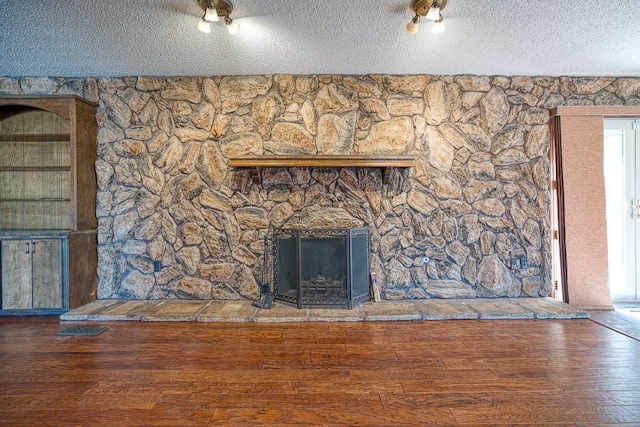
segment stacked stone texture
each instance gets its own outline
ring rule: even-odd
[[[277,228],[371,228],[371,269],[377,273],[385,299],[547,296],[551,290],[549,160],[548,110],[560,105],[640,105],[640,79],[458,76],[400,76],[278,75],[266,76],[167,78],[139,77],[92,79],[38,78],[0,78],[0,94],[76,94],[98,103],[97,215],[99,220],[99,298],[148,299],[256,299],[262,274],[263,237]],[[350,168],[271,168],[262,170],[262,184],[253,184],[249,170],[230,170],[228,159],[246,156],[311,155],[411,155],[416,157],[416,168],[393,170],[388,184],[382,184],[381,170]],[[161,261],[163,268],[155,273],[153,260]]]

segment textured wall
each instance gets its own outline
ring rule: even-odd
[[[99,102],[98,205],[100,298],[255,298],[261,273],[262,236],[277,227],[317,227],[368,226],[371,230],[371,266],[380,278],[386,299],[406,298],[547,295],[550,290],[548,110],[559,105],[603,105],[640,104],[640,79],[446,76],[277,76],[193,78],[160,78],[136,77],[97,79],[0,78],[0,93],[75,93]],[[227,159],[244,155],[315,154],[415,154],[416,168],[393,171],[389,184],[383,185],[379,169],[264,169],[262,185],[253,185],[247,172],[228,170]],[[153,259],[162,261],[162,271],[153,273]],[[425,254],[432,262],[421,265]]]

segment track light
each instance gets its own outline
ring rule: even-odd
[[[204,14],[201,20],[197,25],[198,30],[204,33],[209,33],[211,30],[210,22],[219,22],[222,18],[227,27],[229,34],[237,34],[239,30],[239,25],[233,21],[230,15],[233,9],[233,4],[228,0],[198,0],[200,7],[204,10]]]
[[[420,16],[416,14],[412,20],[407,24],[406,29],[408,33],[414,34],[418,32],[419,30]]]
[[[427,20],[436,21],[439,19],[440,15],[440,6],[438,2],[439,1],[434,1],[434,2],[429,9],[428,14],[427,12],[426,18]]]
[[[441,33],[445,31],[445,25],[443,21],[442,15],[440,15],[440,18],[434,22],[434,24],[431,29],[433,33],[437,34]]]
[[[217,13],[217,11],[215,7],[210,7],[208,6],[205,11],[205,16],[204,14],[203,20],[205,20],[211,22],[217,22],[219,21],[219,17]]]
[[[198,30],[204,33],[210,33],[211,31],[210,21],[208,21],[203,18],[198,22],[197,27]]]
[[[430,21],[434,21],[434,24],[431,30],[435,33],[442,33],[445,29],[442,13],[441,13],[445,8],[447,4],[447,0],[412,0],[411,7],[415,14],[411,21],[406,26],[407,32],[414,34],[418,32],[419,28],[419,24],[422,17]]]
[[[239,24],[231,19],[229,16],[225,17],[225,23],[227,27],[228,32],[230,35],[234,35],[238,33],[239,29]]]

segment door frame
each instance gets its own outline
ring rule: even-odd
[[[625,282],[632,277],[634,285],[633,296],[627,295],[612,295],[612,301],[617,302],[637,302],[639,298],[639,289],[640,283],[638,275],[638,268],[640,264],[638,260],[638,244],[640,227],[637,222],[640,218],[640,201],[638,197],[640,190],[640,170],[638,166],[640,158],[638,147],[640,140],[640,134],[637,128],[640,119],[635,117],[629,118],[620,118],[604,117],[604,124],[605,135],[607,130],[624,131],[624,137],[621,142],[623,143],[625,180],[623,186],[625,193],[620,201],[624,206],[624,213],[620,216],[620,211],[610,220],[615,221],[622,221],[623,225],[622,235],[624,236],[622,243],[625,253],[623,267],[623,276]],[[629,283],[625,283],[625,294],[627,293]],[[633,234],[633,239],[628,240],[629,234]],[[633,172],[632,176],[628,176],[627,172]],[[607,200],[607,209],[611,208]],[[622,208],[618,204],[617,209]]]
[[[551,218],[551,224],[557,224],[557,230],[551,230],[550,236],[553,240],[557,231],[558,260],[552,260],[552,265],[559,265],[559,285],[563,301],[587,309],[605,309],[612,308],[608,282],[608,270],[606,258],[606,225],[597,229],[597,238],[604,242],[604,251],[604,262],[601,258],[593,265],[575,260],[581,257],[587,260],[593,249],[585,245],[573,245],[570,257],[567,252],[567,241],[570,237],[574,242],[580,240],[574,229],[567,228],[567,217],[580,208],[569,204],[565,180],[566,168],[563,159],[564,137],[572,134],[571,130],[576,131],[575,125],[593,125],[592,129],[583,129],[583,136],[587,135],[592,143],[596,140],[603,144],[603,133],[595,135],[593,129],[603,128],[605,118],[633,118],[640,119],[640,106],[560,106],[550,111],[550,145],[549,156],[551,168],[550,185],[551,202],[550,216],[556,214],[557,218]],[[603,176],[602,164],[588,162],[581,165],[585,172]],[[596,207],[591,214],[604,216],[605,203],[600,200],[589,201]],[[582,278],[593,273],[594,281],[586,284]],[[563,118],[574,127],[568,132],[563,124]],[[604,182],[602,178],[602,188],[594,189],[604,194]],[[551,241],[552,249],[555,242]],[[571,199],[576,198],[573,193]],[[553,249],[550,256],[554,256]],[[575,135],[570,136],[575,139]]]

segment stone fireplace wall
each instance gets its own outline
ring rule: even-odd
[[[99,221],[99,298],[148,299],[171,298],[255,299],[262,271],[263,236],[280,227],[303,228],[370,227],[371,237],[371,267],[378,275],[384,299],[546,296],[551,292],[548,110],[559,105],[640,105],[640,79],[616,78],[342,75],[165,78],[137,77],[93,79],[39,78],[0,78],[0,94],[76,94],[99,103],[98,119],[99,133],[97,214]],[[416,168],[394,170],[387,185],[383,183],[378,169],[275,168],[262,170],[262,185],[253,184],[248,171],[228,169],[229,157],[280,155],[345,154],[408,154],[416,157]],[[154,261],[161,261],[161,271],[154,273]]]

